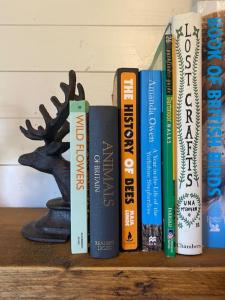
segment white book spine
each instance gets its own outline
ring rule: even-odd
[[[202,61],[201,58],[201,19],[199,14],[195,13],[188,13],[181,15],[175,16],[172,21],[173,43],[173,70],[175,79],[174,90],[175,110],[174,115],[176,152],[175,156],[176,162],[176,235],[176,249],[178,254],[191,255],[202,254],[202,150],[201,146],[202,142],[202,128],[201,111],[202,107],[201,66]]]

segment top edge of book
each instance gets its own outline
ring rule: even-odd
[[[130,67],[131,68],[125,67],[120,67],[122,68],[118,68],[116,71],[116,73],[129,72],[137,72],[140,70],[138,68],[134,68]]]
[[[218,13],[220,11],[225,10],[225,1],[211,1],[213,0],[208,1],[204,0],[205,1],[198,1],[196,5],[197,7],[197,12],[201,13],[203,16],[208,14],[211,13]]]
[[[201,17],[201,14],[197,12],[187,12],[189,13],[184,13],[176,15],[172,17],[172,24],[174,21],[183,20],[181,21],[188,19],[186,20],[190,20],[192,18]]]
[[[140,73],[145,74],[143,73],[149,74],[153,74],[158,75],[156,74],[161,74],[161,70],[157,70],[153,69],[155,70],[148,69],[146,70],[141,70]]]
[[[89,111],[92,110],[103,110],[108,109],[117,111],[118,108],[114,106],[110,105],[90,105],[89,107]]]
[[[169,22],[165,29],[164,33],[158,46],[156,50],[151,64],[150,65],[149,69],[154,69],[155,66],[159,58],[162,53],[164,47],[165,37],[167,35],[173,34],[172,33],[172,26],[171,22]]]
[[[144,76],[145,79],[152,80],[157,80],[161,79],[162,71],[160,70],[153,70],[149,69],[151,70],[146,70],[140,71],[140,75],[143,79]]]
[[[78,100],[80,101],[75,100],[71,100],[70,103],[70,112],[88,112],[89,108],[89,104],[88,101],[84,100]]]

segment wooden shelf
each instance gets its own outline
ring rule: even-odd
[[[28,209],[0,208],[1,237],[0,252],[0,299],[109,299],[116,299],[121,296],[121,299],[204,299],[225,299],[225,249],[209,249],[204,251],[203,255],[193,257],[181,256],[174,258],[166,258],[163,253],[143,253],[139,252],[121,253],[117,258],[106,260],[91,259],[88,255],[70,255],[70,243],[56,245],[36,243],[25,240],[20,233],[21,226],[30,221],[37,218],[44,213],[45,209]]]

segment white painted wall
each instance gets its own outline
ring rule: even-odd
[[[51,175],[44,174],[27,167],[20,166],[17,161],[20,154],[34,150],[39,143],[26,139],[17,128],[24,123],[25,118],[29,118],[36,126],[42,122],[38,107],[40,103],[45,104],[49,111],[54,115],[55,111],[49,99],[53,95],[59,96],[62,100],[63,95],[59,87],[59,83],[68,79],[68,70],[73,69],[77,71],[77,78],[84,86],[87,99],[93,104],[111,104],[112,83],[115,70],[119,67],[129,67],[148,68],[165,27],[170,17],[175,14],[189,11],[194,3],[190,0],[57,0],[0,0],[0,206],[18,206],[39,207],[44,206],[48,199],[60,195],[57,187]]]

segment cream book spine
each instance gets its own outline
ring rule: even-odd
[[[88,253],[88,195],[87,182],[88,178],[87,173],[87,115],[89,106],[87,101],[83,100],[77,101],[70,101],[70,162],[71,168],[70,172],[71,190],[71,250],[72,254],[84,253]]]
[[[175,188],[176,210],[176,251],[178,254],[191,255],[197,255],[202,253],[202,146],[202,126],[201,113],[202,101],[201,70],[202,66],[201,53],[201,19],[200,14],[191,12],[173,17],[172,22],[173,46],[174,51],[173,64],[173,70],[176,84],[174,85],[175,107],[174,117],[175,119],[175,137],[176,181]]]

